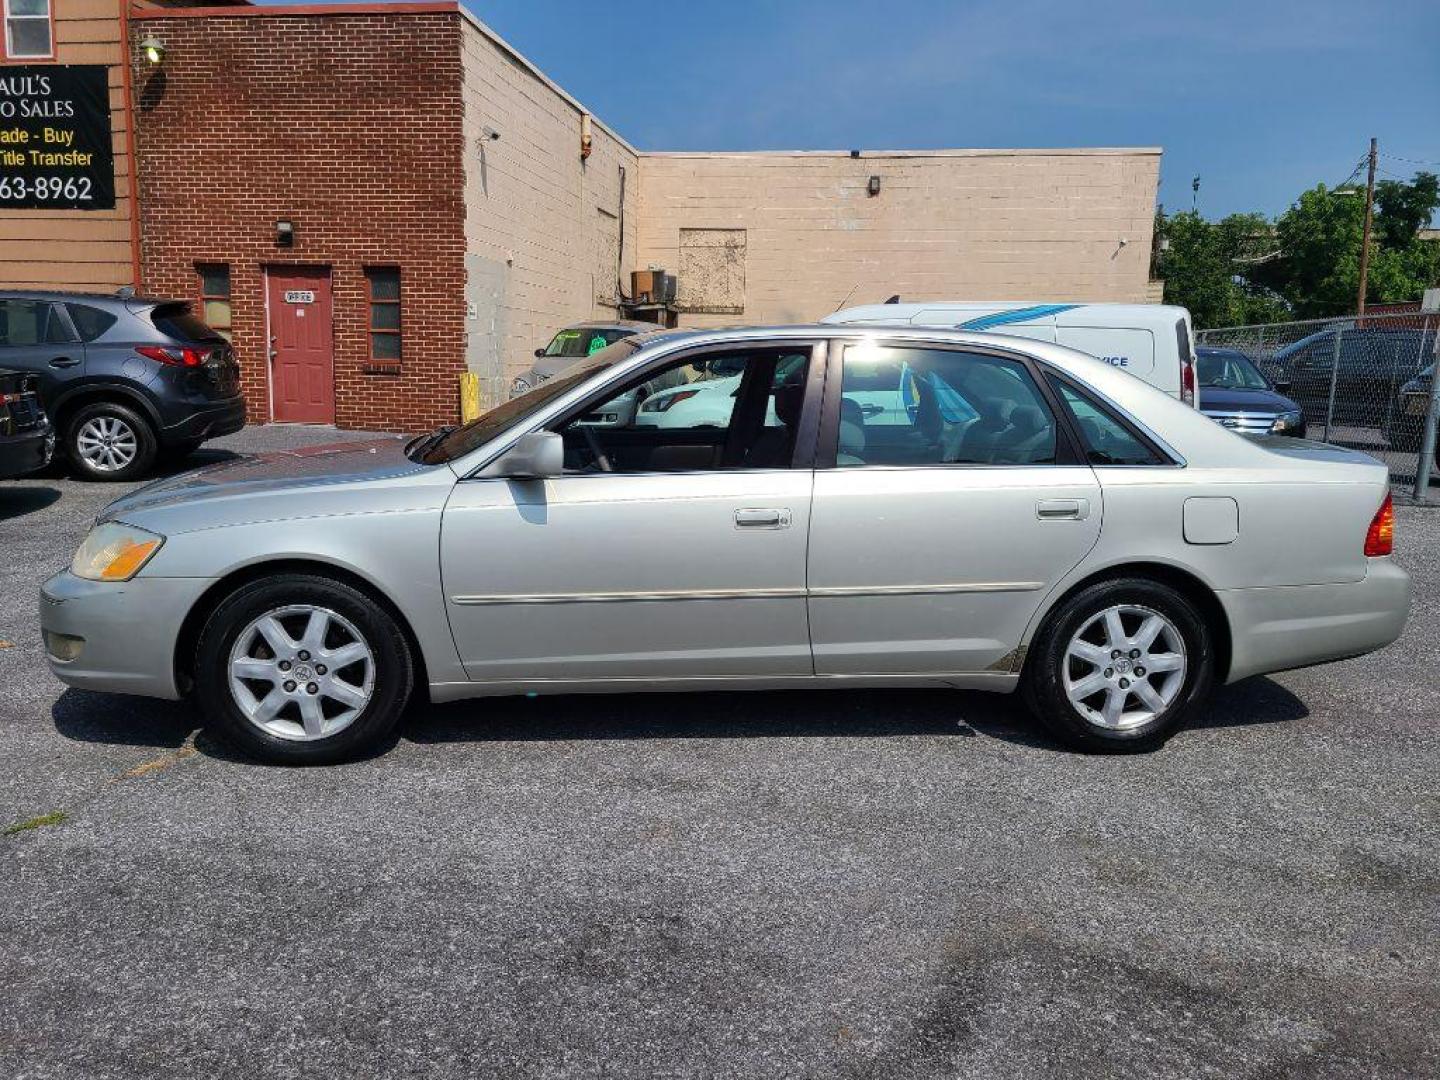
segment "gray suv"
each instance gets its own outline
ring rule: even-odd
[[[137,297],[31,291],[0,291],[0,368],[32,373],[38,377],[40,398],[57,434],[58,446],[77,475],[91,480],[126,481],[147,474],[160,456],[184,457],[206,440],[239,430],[245,423],[245,403],[240,393],[238,368],[231,345],[193,313],[187,302]]]

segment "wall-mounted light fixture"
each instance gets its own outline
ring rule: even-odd
[[[881,190],[881,177],[878,175],[871,175],[868,180],[867,188],[868,194],[870,197],[878,196]]]
[[[151,36],[143,40],[140,44],[141,53],[147,63],[153,66],[159,66],[163,64],[166,52],[165,44],[155,37]]]
[[[294,224],[291,220],[282,219],[275,222],[275,241],[277,247],[290,248],[294,247],[295,231]]]
[[[482,139],[490,141],[496,141],[501,138],[501,134],[495,129],[487,125],[482,127]]]
[[[582,161],[587,160],[593,151],[592,136],[592,119],[589,113],[581,115],[581,149],[580,154]]]

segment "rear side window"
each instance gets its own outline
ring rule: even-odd
[[[1051,375],[1049,379],[1054,390],[1070,414],[1081,434],[1087,459],[1093,465],[1150,466],[1168,463],[1121,420],[1107,409],[1066,382]]]
[[[157,305],[150,313],[151,322],[163,333],[177,340],[200,341],[213,341],[219,339],[219,335],[191,310],[188,304]]]
[[[920,347],[889,347],[861,344],[847,347],[843,363],[837,466],[1031,465],[1054,464],[1057,451],[1056,425],[1048,406],[1023,363],[991,355]]]
[[[71,319],[79,333],[82,341],[87,342],[95,341],[115,324],[117,317],[109,312],[87,305],[70,302],[67,306]]]

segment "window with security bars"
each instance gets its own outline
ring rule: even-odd
[[[228,341],[232,339],[232,316],[230,267],[225,264],[198,264],[197,269],[199,280],[203,321]]]
[[[402,356],[400,270],[394,267],[374,267],[366,269],[369,306],[369,354],[371,362],[398,363]]]
[[[54,56],[51,0],[3,0],[5,57],[9,59],[48,59]]]

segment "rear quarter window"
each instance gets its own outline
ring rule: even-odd
[[[83,342],[91,342],[97,340],[115,324],[117,317],[111,313],[89,305],[74,303],[68,303],[67,307],[71,318]]]

